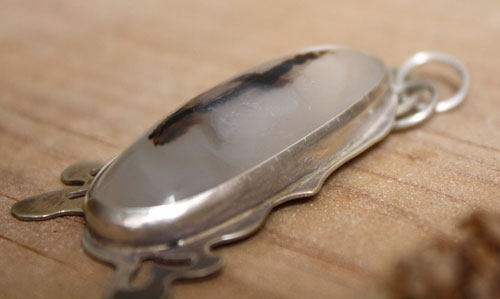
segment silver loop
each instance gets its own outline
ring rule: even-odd
[[[422,89],[429,91],[431,94],[431,99],[429,103],[425,104],[421,102],[417,102],[413,107],[418,111],[407,116],[399,118],[397,117],[395,121],[393,126],[393,130],[400,130],[408,128],[421,123],[428,118],[435,112],[439,99],[439,91],[435,85],[427,81],[417,80],[412,81],[408,81],[403,85],[397,85],[395,92],[399,98],[407,92],[414,92],[418,91]]]
[[[438,112],[443,112],[454,108],[460,104],[467,96],[470,86],[470,76],[466,66],[456,58],[447,54],[436,52],[425,51],[423,52],[418,52],[405,61],[397,70],[395,81],[396,85],[404,84],[409,73],[416,67],[432,62],[442,63],[455,69],[461,77],[461,84],[457,92],[450,98],[439,101],[435,109]]]
[[[404,91],[402,94],[399,92],[395,90],[395,94],[399,94],[398,99],[398,103],[396,113],[396,118],[404,115],[411,111],[415,106],[416,105],[419,98],[418,94],[412,94],[408,96],[405,96]]]

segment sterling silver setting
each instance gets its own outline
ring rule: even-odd
[[[195,98],[149,130],[120,155],[106,164],[86,162],[74,165],[63,172],[62,179],[65,184],[77,186],[32,197],[15,204],[11,214],[22,220],[42,220],[65,215],[84,215],[88,224],[83,236],[83,246],[90,255],[117,268],[106,295],[110,298],[157,298],[169,295],[169,286],[175,279],[203,277],[215,272],[222,267],[222,260],[211,251],[215,247],[247,237],[260,227],[274,207],[287,201],[316,194],[327,177],[343,164],[382,139],[393,130],[406,129],[421,123],[437,112],[447,111],[459,105],[466,97],[470,84],[469,72],[460,61],[446,54],[435,52],[420,52],[409,58],[393,73],[378,58],[347,48],[335,46],[309,48],[254,68],[224,82]],[[449,99],[440,100],[438,89],[433,83],[410,74],[413,69],[430,62],[437,62],[453,68],[459,73],[462,82],[458,92]],[[154,261],[149,280],[143,286],[133,287],[131,281],[144,261]],[[430,93],[430,100],[425,101],[421,91]]]

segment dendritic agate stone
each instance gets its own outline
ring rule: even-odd
[[[189,214],[188,209],[196,210],[195,205],[202,201],[213,200],[212,212],[223,213],[231,207],[232,212],[237,202],[228,203],[226,208],[216,199],[211,199],[204,195],[207,190],[213,190],[225,196],[248,197],[245,202],[249,204],[254,200],[249,193],[266,183],[246,178],[241,176],[266,164],[268,171],[279,177],[285,174],[271,164],[282,154],[292,153],[301,141],[321,135],[318,131],[326,125],[334,126],[337,118],[344,117],[343,123],[353,122],[352,129],[344,129],[335,141],[356,131],[356,127],[367,126],[356,118],[362,114],[370,114],[376,109],[384,108],[381,98],[387,98],[387,75],[385,67],[378,59],[353,50],[343,48],[327,47],[308,50],[294,55],[266,63],[228,80],[196,97],[150,129],[122,154],[115,159],[98,177],[89,193],[89,201],[104,206],[136,209],[157,206],[162,206],[156,218],[148,211],[149,218],[171,220]],[[222,186],[232,180],[241,185],[240,192],[226,196]],[[296,165],[286,171],[295,171],[310,164],[293,154],[287,163]],[[284,179],[274,184],[275,188],[285,188],[292,183],[293,177],[289,182]],[[90,210],[88,217],[91,230],[96,219]],[[126,223],[140,227],[143,223],[135,218]],[[309,173],[322,165],[310,166]],[[368,98],[362,106],[356,108],[360,101]],[[341,140],[339,146],[347,146],[347,141]],[[369,126],[376,126],[375,120]]]

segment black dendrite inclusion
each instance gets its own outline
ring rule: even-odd
[[[257,72],[245,74],[235,78],[226,84],[230,87],[208,101],[203,100],[197,101],[195,100],[179,109],[162,121],[147,138],[152,141],[155,146],[167,144],[188,131],[190,127],[202,120],[199,116],[227,102],[237,98],[237,96],[249,89],[256,88],[262,89],[282,87],[291,81],[286,77],[296,66],[301,65],[314,60],[324,55],[328,51],[320,51],[316,52],[309,52],[295,55],[294,57],[285,60],[273,67],[263,72]]]

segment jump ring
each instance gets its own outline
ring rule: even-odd
[[[425,120],[430,117],[435,110],[439,100],[439,91],[435,85],[427,81],[417,80],[413,80],[415,81],[410,81],[403,85],[399,87],[397,93],[399,97],[407,92],[415,92],[422,89],[426,90],[431,93],[431,98],[430,102],[426,104],[422,104],[418,103],[414,106],[418,112],[409,115],[401,118],[396,118],[395,122],[393,126],[393,130],[399,130],[408,128],[413,126],[419,124]]]
[[[457,71],[461,78],[461,84],[457,92],[451,97],[438,102],[435,108],[436,112],[443,112],[454,108],[460,104],[467,96],[470,86],[470,76],[466,66],[457,59],[452,56],[443,53],[437,52],[424,51],[415,54],[408,59],[401,65],[397,71],[395,81],[397,85],[404,84],[410,71],[419,66],[432,62],[442,63],[448,66],[450,66]]]

